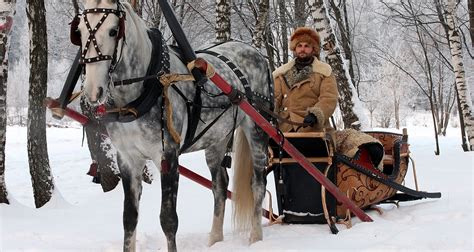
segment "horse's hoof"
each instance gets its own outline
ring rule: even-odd
[[[209,237],[208,246],[210,247],[216,243],[222,241],[223,241],[223,235],[221,234],[219,235],[210,235]]]
[[[252,236],[249,240],[249,243],[250,245],[254,243],[262,240],[261,236],[260,238],[252,238]]]
[[[250,235],[249,242],[250,245],[254,243],[262,240],[263,239],[262,234],[261,232],[257,233],[253,233]]]

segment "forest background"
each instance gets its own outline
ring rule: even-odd
[[[427,117],[419,117],[411,124],[433,127],[436,140],[435,154],[439,154],[438,136],[445,135],[448,127],[459,128],[461,132],[460,151],[471,149],[474,136],[472,108],[474,69],[473,18],[469,19],[469,7],[472,11],[472,0],[457,1],[453,0],[353,0],[300,0],[288,1],[278,0],[202,1],[174,0],[171,2],[189,40],[195,49],[204,48],[218,42],[234,39],[253,44],[266,56],[272,69],[289,61],[292,56],[288,49],[288,37],[296,27],[309,26],[317,29],[323,36],[321,58],[331,64],[336,73],[340,92],[339,111],[335,116],[337,129],[350,127],[366,129],[376,127],[400,129],[413,114],[427,114]],[[47,96],[58,98],[78,48],[69,42],[69,23],[82,6],[76,0],[53,0],[47,1],[5,0],[0,2],[14,5],[14,15],[1,15],[3,19],[13,16],[13,25],[9,34],[8,63],[8,81],[6,87],[6,124],[27,126],[28,120],[45,112],[32,110],[32,101],[43,101],[33,91],[47,89]],[[132,0],[137,10],[150,27],[159,27],[169,44],[175,43],[156,0]],[[38,45],[43,45],[46,51],[46,70],[35,70],[31,55],[35,37]],[[32,27],[41,23],[32,14],[42,13],[33,11],[34,4],[44,4],[46,30],[43,37],[38,33],[32,33]],[[45,120],[48,125],[66,126],[72,122],[67,120],[55,121],[47,112]],[[38,169],[48,171],[47,154],[36,153],[43,166]],[[35,77],[47,71],[46,79],[40,86],[31,84]],[[457,85],[461,80],[465,93],[461,96],[456,91]],[[4,156],[0,170],[2,185],[4,182]],[[453,35],[457,36],[457,51],[453,51]],[[81,110],[77,101],[71,107]],[[34,170],[34,162],[30,160],[30,170]],[[40,139],[32,135],[28,139]],[[38,202],[37,207],[45,203]]]
[[[449,123],[456,128],[460,125],[455,95],[455,77],[451,63],[451,55],[444,28],[437,11],[443,12],[441,0],[406,1],[390,1],[368,0],[359,1],[343,0],[328,0],[326,5],[339,46],[349,72],[354,94],[365,109],[367,116],[366,127],[401,127],[409,114],[416,112],[434,112],[438,134],[445,134]],[[311,26],[315,21],[312,15],[312,9],[307,1],[203,1],[175,0],[172,3],[188,38],[195,49],[204,48],[227,37],[251,43],[258,28],[259,15],[266,10],[268,14],[260,49],[268,58],[273,69],[287,62],[292,56],[288,49],[288,37],[295,28],[301,26]],[[29,66],[28,47],[29,42],[28,29],[25,7],[25,0],[18,0],[10,39],[9,64],[9,84],[7,88],[8,124],[26,125],[28,101],[28,70]],[[78,48],[69,42],[69,23],[75,15],[74,8],[71,0],[51,0],[45,2],[46,10],[48,42],[48,96],[55,97],[59,95]],[[474,81],[474,52],[469,34],[469,21],[467,1],[460,1],[457,8],[458,25],[462,35],[464,63],[467,84],[471,86]],[[173,38],[161,14],[158,4],[153,0],[140,0],[138,9],[150,27],[159,27],[165,35],[168,43],[173,44]],[[230,18],[230,34],[219,37],[217,9],[219,2],[227,2],[226,18]],[[339,128],[344,126],[341,118],[336,117]],[[419,123],[421,124],[433,124],[433,120]],[[322,51],[322,60],[326,52]],[[48,122],[53,122],[49,116]],[[441,9],[437,9],[437,2]]]

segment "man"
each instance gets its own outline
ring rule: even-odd
[[[295,30],[290,39],[290,48],[294,55],[294,59],[278,68],[273,72],[273,76],[275,84],[275,110],[280,116],[288,121],[281,121],[279,127],[283,132],[299,131],[300,132],[321,131],[323,129],[331,130],[329,123],[329,119],[335,110],[338,98],[338,94],[336,80],[329,65],[319,60],[320,44],[320,39],[319,35],[315,30],[306,27],[302,27]],[[309,127],[302,127],[292,124],[292,122],[309,124]]]

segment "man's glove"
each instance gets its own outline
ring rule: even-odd
[[[303,123],[308,124],[309,124],[310,127],[312,127],[316,124],[317,124],[318,121],[316,116],[312,113],[308,113],[304,118],[304,119]]]

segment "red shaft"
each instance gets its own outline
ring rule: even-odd
[[[358,207],[347,197],[310,162],[288,141],[284,141],[283,149],[294,159],[312,176],[334,196],[338,201],[342,203],[356,215],[362,222],[369,222],[373,221],[369,216]],[[247,100],[243,99],[238,105],[244,112],[252,118],[254,122],[266,132],[275,142],[280,143],[283,136],[279,135],[277,129],[275,128],[259,113],[255,109]],[[214,73],[210,78],[211,81],[223,91],[226,95],[230,94],[233,88],[218,74]],[[198,58],[195,62],[195,66],[203,72],[207,72],[208,64],[204,59]]]
[[[212,182],[206,178],[180,165],[178,166],[180,175],[182,175],[195,182],[207,188],[212,190]],[[230,199],[231,199],[231,193],[228,189],[227,191],[227,198]]]
[[[212,190],[212,182],[206,178],[180,165],[179,166],[179,173],[185,177],[207,188]],[[262,214],[265,218],[270,219],[270,213],[267,209],[263,209],[262,208],[263,212]],[[227,190],[227,198],[231,200],[231,191]],[[277,215],[273,214],[272,219],[273,217],[273,221],[279,217]]]
[[[66,107],[62,112],[67,116],[74,120],[78,121],[80,124],[85,125],[87,124],[89,120],[86,116],[71,109]],[[56,100],[49,97],[46,97],[44,101],[45,106],[51,109],[51,110],[55,109],[59,109],[59,102]]]

